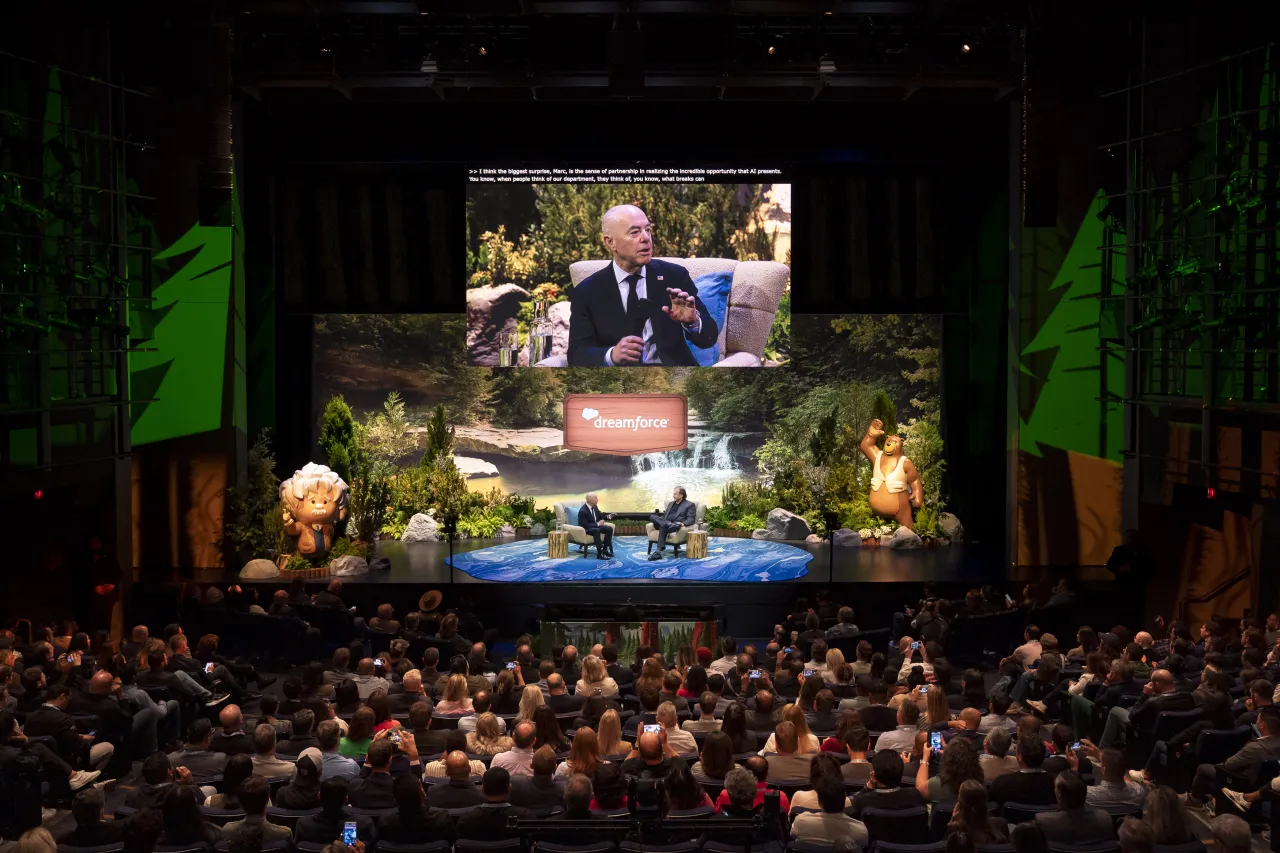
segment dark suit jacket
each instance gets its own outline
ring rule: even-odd
[[[401,685],[394,685],[388,692],[388,698],[391,704],[392,714],[407,714],[414,703],[428,698],[426,693],[406,693]]]
[[[483,802],[483,798],[480,787],[469,782],[456,782],[451,780],[428,785],[426,789],[427,806],[444,809],[456,809],[479,805]]]
[[[1140,733],[1147,733],[1154,728],[1157,716],[1160,712],[1171,711],[1187,711],[1195,708],[1195,699],[1191,693],[1179,692],[1172,692],[1156,696],[1149,697],[1130,710],[1129,721]]]
[[[585,696],[571,695],[567,694],[553,694],[545,697],[545,703],[552,708],[557,715],[564,714],[575,713],[580,710],[584,703],[586,698]]]
[[[671,501],[662,515],[665,521],[672,523],[683,523],[687,528],[695,523],[696,515],[696,505],[687,499],[680,502]]]
[[[448,814],[444,809],[425,807],[423,809],[407,812],[402,809],[390,813],[380,818],[378,829],[379,841],[404,844],[422,843],[429,840],[454,840],[454,826]]]
[[[593,518],[590,505],[584,503],[579,509],[578,514],[577,524],[588,531],[598,528],[602,523],[608,521],[605,517],[606,513],[597,506],[595,509],[595,517]]]
[[[1000,775],[990,785],[990,799],[1001,804],[1008,802],[1032,805],[1051,805],[1056,803],[1054,784],[1055,777],[1049,772],[1019,772]]]
[[[375,772],[366,777],[352,780],[349,786],[348,801],[351,806],[362,809],[390,809],[398,807],[393,792],[393,776],[389,773],[379,773]]]
[[[659,696],[660,702],[669,702],[673,704],[677,712],[684,711],[690,711],[690,703],[688,699],[679,696],[673,693],[668,693],[664,691],[660,691]]]
[[[86,766],[90,746],[79,734],[74,720],[70,714],[51,706],[42,705],[29,714],[24,725],[24,733],[30,736],[44,736],[53,737],[56,741],[59,754],[71,764],[81,767]]]
[[[186,766],[195,777],[212,777],[222,773],[226,765],[228,756],[223,753],[200,749],[183,749],[169,754],[170,762],[174,767]]]
[[[375,826],[371,818],[364,816],[353,816],[342,813],[321,812],[320,814],[303,817],[299,819],[294,833],[296,841],[326,845],[342,838],[345,821],[352,820],[357,824],[357,838],[368,845],[373,843],[375,835]]]
[[[688,342],[700,347],[711,346],[718,337],[719,328],[700,298],[687,270],[679,265],[655,259],[646,264],[645,281],[653,328],[653,340],[662,364],[670,366],[696,366],[697,362],[690,350]],[[640,334],[628,316],[612,262],[574,287],[571,294],[571,316],[567,354],[569,366],[604,366],[607,351],[623,337]],[[686,329],[663,312],[661,307],[671,305],[666,288],[678,288],[694,297],[702,328],[696,334]]]
[[[328,607],[342,609],[346,609],[346,605],[340,597],[326,590],[324,590],[316,594],[314,601],[315,606],[320,607]]]
[[[753,710],[746,713],[746,726],[749,731],[756,732],[772,732],[776,728],[778,717],[773,712],[765,713]]]
[[[114,743],[127,742],[132,735],[132,712],[114,696],[95,696],[73,693],[70,708],[71,713],[96,715],[102,724],[97,736],[98,741],[110,740]]]
[[[308,735],[303,737],[292,736],[286,740],[279,742],[277,746],[277,753],[284,756],[299,756],[303,750],[313,747],[319,749],[320,747],[318,740],[314,735]]]
[[[212,736],[210,750],[216,752],[224,753],[228,755],[245,754],[253,754],[253,748],[252,739],[244,731],[228,734],[221,730],[217,730]]]
[[[464,814],[457,820],[457,838],[471,840],[501,840],[517,836],[507,826],[509,817],[529,819],[535,817],[528,809],[506,803],[496,804],[483,803]]]
[[[611,664],[606,667],[608,673],[620,687],[634,683],[635,679],[635,675],[630,669],[619,664]]]
[[[1122,696],[1131,695],[1142,695],[1142,685],[1133,680],[1128,680],[1117,684],[1105,686],[1094,701],[1099,708],[1109,708],[1117,706]]]
[[[179,783],[168,782],[155,785],[145,783],[129,792],[125,799],[125,805],[136,809],[149,808],[162,808],[169,797],[177,788]],[[198,786],[192,785],[197,801],[203,803],[206,798]]]
[[[513,805],[534,809],[563,805],[563,782],[547,777],[527,776],[519,776],[512,779],[510,795],[509,799]]]
[[[421,730],[415,729],[412,731],[416,747],[420,755],[432,755],[443,752],[450,730],[446,729],[431,729]]]
[[[1036,814],[1036,823],[1049,844],[1083,844],[1114,841],[1115,833],[1111,816],[1104,810],[1092,806],[1078,809],[1060,810]]]

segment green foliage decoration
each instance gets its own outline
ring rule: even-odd
[[[341,395],[334,395],[327,402],[322,414],[318,444],[325,456],[327,465],[349,484],[351,476],[351,459],[358,451],[356,441],[356,424],[350,407]]]
[[[426,425],[426,447],[419,463],[420,467],[427,468],[433,466],[436,460],[444,455],[452,455],[455,435],[454,429],[448,425],[446,407],[442,403],[437,405]]]
[[[311,560],[300,554],[293,554],[285,563],[284,570],[291,572],[307,571],[314,567]]]
[[[283,551],[285,544],[279,494],[280,482],[276,474],[276,461],[271,446],[269,430],[264,429],[249,448],[247,462],[247,476],[244,484],[227,490],[221,534],[215,543],[222,553],[226,566],[239,566],[250,559],[266,557],[271,551]]]

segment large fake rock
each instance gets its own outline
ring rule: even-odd
[[[438,523],[431,515],[418,513],[412,516],[401,539],[405,543],[433,541],[438,540]]]
[[[964,540],[964,529],[962,524],[958,518],[953,514],[945,511],[938,516],[938,525],[940,529],[949,541],[954,542],[959,542]]]
[[[336,558],[331,562],[329,567],[331,576],[346,577],[367,574],[370,570],[368,563],[365,559],[357,555],[349,555]]]
[[[266,559],[254,559],[246,563],[239,574],[239,578],[249,580],[279,578],[280,570],[274,562]]]
[[[768,530],[763,528],[752,530],[751,539],[764,540],[772,538]]]
[[[467,344],[469,361],[471,365],[496,367],[499,363],[499,335],[503,332],[515,332],[516,320],[520,305],[530,299],[529,292],[514,284],[507,283],[502,285],[467,289]]]
[[[571,303],[567,301],[551,303],[548,308],[547,315],[553,329],[551,347],[548,356],[567,356],[567,349],[571,308]],[[518,359],[518,364],[522,366],[529,366],[529,350],[522,347]]]
[[[781,508],[774,508],[768,515],[766,525],[769,534],[768,539],[797,541],[806,539],[812,531],[808,523],[801,517],[791,512]]]
[[[531,529],[531,536],[539,537],[547,535],[547,529],[545,525],[539,522],[534,524]]]
[[[807,544],[820,544],[825,541],[823,537],[817,534],[809,534],[805,540]]]
[[[904,527],[898,527],[892,536],[889,543],[889,547],[896,549],[919,549],[923,547],[923,543],[920,537],[912,531]]]
[[[510,524],[504,524],[500,530],[496,531],[495,538],[513,538],[515,535],[515,528]]]
[[[837,547],[861,547],[862,540],[857,531],[846,528],[842,528],[834,532],[834,545]]]

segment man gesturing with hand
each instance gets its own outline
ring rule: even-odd
[[[720,333],[684,267],[653,258],[652,226],[643,210],[631,205],[619,205],[607,210],[602,220],[602,239],[611,256],[611,262],[572,289],[568,357],[569,366],[697,365],[689,346],[711,347]]]

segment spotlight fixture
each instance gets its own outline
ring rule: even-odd
[[[771,56],[776,54],[776,45],[769,45],[767,49],[767,54]]]
[[[818,65],[818,70],[820,74],[828,74],[835,73],[837,69],[835,62],[825,55],[820,58]]]
[[[483,56],[487,56],[488,54],[487,48],[484,46],[480,46],[478,50],[479,55]]]
[[[967,54],[971,52],[971,46],[967,43],[961,44],[961,53]]]

